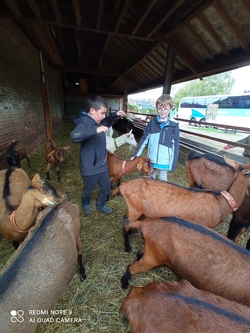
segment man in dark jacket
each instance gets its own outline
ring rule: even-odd
[[[106,155],[106,133],[109,127],[120,117],[127,117],[124,111],[120,110],[112,114],[105,118],[107,110],[107,105],[104,99],[99,96],[95,96],[90,98],[87,104],[87,112],[82,112],[74,130],[70,134],[71,140],[76,143],[81,143],[80,152],[80,171],[84,186],[82,192],[82,204],[85,215],[91,214],[90,199],[96,185],[98,184],[99,188],[99,192],[96,201],[96,206],[97,210],[108,215],[112,213],[112,209],[106,206],[105,203],[108,199],[111,186],[108,169],[108,165]]]

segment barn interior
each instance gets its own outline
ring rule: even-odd
[[[172,85],[204,77],[245,66],[250,64],[249,35],[250,2],[246,0],[235,2],[227,0],[188,0],[170,1],[156,0],[152,1],[132,0],[125,1],[107,0],[100,1],[54,0],[37,1],[33,0],[0,0],[1,47],[0,71],[2,79],[2,98],[0,104],[2,112],[2,121],[0,150],[4,151],[10,142],[22,139],[27,146],[29,152],[36,148],[46,137],[51,136],[61,127],[64,119],[74,116],[81,110],[89,95],[98,94],[106,98],[110,109],[126,108],[127,95],[162,86],[165,93],[169,93]],[[18,116],[19,122],[13,126],[13,121]]]
[[[78,166],[79,148],[70,141],[69,134],[73,127],[72,118],[82,110],[89,97],[96,94],[104,96],[110,110],[125,109],[128,95],[163,86],[163,93],[169,93],[172,85],[220,73],[250,65],[250,0],[100,0],[0,0],[0,116],[0,170],[7,168],[6,151],[13,141],[21,142],[25,147],[31,163],[30,168],[24,159],[21,165],[31,179],[37,171],[44,178],[46,165],[42,143],[51,136],[59,146],[70,146],[66,153],[65,161],[61,169],[61,184],[57,182],[55,170],[51,170],[51,181],[67,194],[67,198],[80,206],[82,185]],[[54,315],[54,322],[41,323],[37,333],[82,333],[133,333],[121,319],[120,306],[128,291],[121,288],[120,279],[127,265],[135,261],[136,253],[143,245],[141,236],[135,232],[131,235],[132,253],[125,253],[124,248],[121,221],[127,207],[122,197],[115,197],[109,203],[115,213],[111,217],[101,215],[97,212],[87,218],[80,209],[83,258],[88,278],[82,284],[77,273],[54,309],[66,312],[68,317],[61,316],[59,324]],[[132,279],[132,284],[143,285],[152,281],[177,281],[177,276],[166,267],[160,267],[144,274],[140,274]],[[188,187],[184,163],[178,163],[177,169],[169,178],[170,182]],[[1,239],[0,246],[1,259],[0,264],[2,268],[15,251],[10,242]],[[215,230],[226,236],[232,215],[228,216]],[[125,144],[118,152],[121,159],[129,159],[132,152]],[[240,238],[240,246],[246,247],[249,237],[249,230]],[[123,177],[124,182],[142,175],[136,172]],[[68,318],[81,318],[81,323],[62,322]]]

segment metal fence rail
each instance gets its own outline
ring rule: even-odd
[[[213,128],[220,130],[225,130],[225,133],[239,133],[246,134],[246,136],[250,135],[250,128],[245,127],[233,126],[209,122],[205,122],[201,124],[202,122],[192,121],[192,125],[190,125],[190,130],[181,126],[186,123],[190,124],[191,121],[179,118],[174,118],[180,125],[180,143],[182,150],[182,154],[186,154],[190,149],[198,151],[204,153],[210,152],[218,155],[218,151],[214,148],[213,142],[222,143],[229,145],[233,148],[238,147],[245,149],[250,149],[250,145],[226,139],[220,138],[210,135],[205,134],[197,133],[191,130],[191,129],[196,127]],[[134,112],[129,112],[128,117],[132,122],[137,134],[137,136],[141,136],[149,120],[144,119],[147,117],[149,118],[157,116],[154,114],[146,114]],[[250,158],[243,157],[242,155],[229,152],[225,150],[226,151],[219,152],[219,155],[227,155],[231,158],[239,162],[243,163],[250,160]],[[199,142],[199,138],[207,139],[208,145],[203,145]],[[188,139],[182,137],[182,133],[188,134]],[[186,159],[183,155],[182,160]],[[142,117],[143,119],[139,118]]]

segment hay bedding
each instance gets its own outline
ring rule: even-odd
[[[141,248],[143,244],[141,236],[135,232],[131,237],[132,253],[125,253],[124,249],[122,228],[121,223],[122,217],[126,210],[126,206],[122,197],[117,196],[111,199],[108,204],[114,211],[112,215],[106,216],[95,211],[95,200],[97,193],[97,188],[93,194],[91,205],[94,211],[90,216],[84,217],[81,209],[81,236],[83,255],[87,278],[84,282],[80,282],[77,273],[54,309],[72,311],[71,318],[82,318],[82,323],[69,323],[57,322],[40,324],[37,333],[62,333],[73,332],[96,333],[102,332],[117,333],[132,333],[129,327],[122,320],[120,312],[121,303],[128,292],[120,287],[120,279],[129,263],[134,262],[137,250]],[[69,135],[74,125],[68,122],[54,138],[58,146],[70,146],[65,155],[65,161],[61,166],[61,183],[57,183],[56,171],[51,167],[51,182],[66,193],[68,200],[81,206],[81,199],[82,181],[79,173],[78,160],[79,145],[71,142]],[[134,276],[131,281],[132,285],[144,285],[152,281],[172,281],[178,279],[169,269],[162,267]],[[45,171],[46,167],[43,149],[43,144],[36,151],[30,154],[31,168],[29,168],[26,161],[22,161],[22,167],[28,174],[30,178],[38,172],[42,178],[46,178]],[[187,184],[185,169],[184,165],[178,164],[177,169],[173,174],[169,174],[169,181],[186,186]],[[3,240],[0,243],[0,268],[6,261],[14,251],[11,244]],[[115,153],[121,158],[128,160],[133,153],[126,144],[117,149]],[[215,229],[223,234],[226,234],[230,217],[229,217]],[[138,177],[140,173],[135,172],[124,176],[123,181]],[[246,234],[241,240],[244,247],[248,237]]]

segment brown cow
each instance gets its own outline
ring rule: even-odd
[[[237,172],[250,167],[250,163],[240,164],[235,162],[225,157],[223,158],[210,153],[206,154],[201,154],[191,150],[187,157],[186,165],[186,169],[189,185],[189,186],[204,189],[210,189],[222,191],[228,189],[237,175]],[[250,212],[249,208],[250,204],[250,196],[246,195],[243,202],[239,207],[239,209],[232,213],[232,217],[229,228],[227,237],[235,242],[238,242],[240,235],[246,231],[250,224]]]
[[[41,320],[55,305],[65,290],[72,280],[76,272],[77,263],[78,265],[80,278],[82,282],[86,277],[82,256],[80,238],[80,227],[79,206],[70,202],[64,201],[52,209],[48,208],[40,212],[35,225],[30,231],[28,235],[24,241],[14,254],[9,259],[0,273],[0,298],[1,310],[0,317],[1,327],[0,331],[7,333],[36,332],[39,321],[33,320],[29,310],[41,310]],[[24,320],[15,320],[20,315]]]
[[[109,169],[109,173],[111,182],[114,181],[116,182],[116,186],[120,185],[121,178],[126,174],[136,171],[141,171],[147,175],[148,176],[153,173],[153,170],[150,159],[147,157],[141,156],[143,157],[136,157],[132,160],[123,160],[114,154],[108,151],[107,152],[107,157]]]
[[[216,332],[225,333],[245,333],[250,331],[250,308],[241,304],[227,300],[214,294],[195,288],[186,280],[182,280],[179,282],[152,282],[143,287],[135,287],[133,286],[123,302],[121,310],[123,316],[135,333],[212,333]]]

